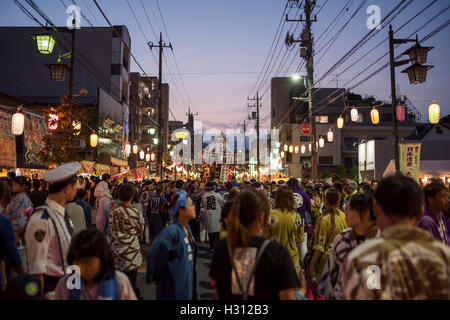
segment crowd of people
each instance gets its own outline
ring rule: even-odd
[[[212,180],[207,183],[195,180],[171,180],[118,181],[105,174],[100,177],[83,178],[77,176],[79,163],[68,163],[46,173],[41,180],[10,176],[0,180],[0,260],[3,264],[3,299],[24,299],[45,298],[62,300],[127,299],[143,299],[137,280],[138,269],[145,266],[146,282],[156,284],[156,300],[199,300],[198,258],[199,245],[208,243],[211,256],[210,281],[218,300],[243,299],[269,300],[354,299],[450,299],[450,230],[449,189],[439,180],[434,180],[424,186],[401,174],[370,182],[344,181],[308,183],[293,179],[262,183],[255,180],[222,183]],[[67,283],[71,280],[70,266],[77,266],[83,286],[73,288]],[[26,270],[19,253],[26,249]]]

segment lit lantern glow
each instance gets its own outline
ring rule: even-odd
[[[375,125],[379,123],[379,113],[378,111],[374,106],[373,109],[372,108],[370,115],[371,113],[371,120],[374,125],[375,123]]]
[[[396,115],[397,121],[402,122],[405,120],[405,107],[402,105],[397,105],[396,110]]]
[[[439,123],[440,117],[440,107],[437,103],[436,105],[436,100],[433,100],[433,102],[429,107],[429,122],[433,124],[435,124]]]
[[[141,150],[139,155],[141,160],[143,160],[145,157],[145,152],[142,150]]]
[[[306,150],[306,149],[305,145],[302,145],[301,148],[301,153],[304,154]]]
[[[355,122],[358,120],[358,111],[354,106],[351,110],[351,119],[354,123]]]
[[[283,149],[286,153],[288,150],[288,145],[285,144]]]
[[[59,119],[58,115],[54,114],[49,114],[49,116],[48,125],[49,129],[53,131],[57,129],[58,125],[58,121]]]
[[[151,156],[151,161],[155,161],[156,156],[155,153],[152,153]]]
[[[98,143],[98,135],[96,133],[92,133],[90,136],[90,143],[92,148],[93,148],[97,147]]]
[[[290,145],[289,148],[289,152],[292,153],[294,152],[294,148],[293,145]]]
[[[145,157],[145,159],[148,163],[150,160],[150,155],[148,152]]]
[[[329,143],[333,142],[334,135],[332,130],[330,129],[332,128],[330,128],[327,134],[327,138],[328,142],[331,142]]]
[[[149,130],[148,128],[148,132],[150,135],[154,135],[156,130],[155,128],[150,128]]]
[[[322,148],[324,147],[324,139],[322,136],[319,140],[319,147]]]
[[[24,114],[20,112],[20,108],[19,111],[15,113],[12,117],[12,133],[17,136],[23,134],[24,128]]]
[[[295,146],[294,148],[295,154],[298,154],[299,152],[299,146]]]
[[[130,143],[128,143],[125,145],[125,148],[124,152],[126,157],[130,157],[129,156],[131,153],[131,147]]]
[[[282,159],[283,158],[285,157],[285,153],[283,150],[280,154]]]
[[[74,135],[79,135],[81,131],[81,123],[77,121],[73,121],[72,123],[74,131]]]
[[[134,142],[132,149],[133,153],[136,154],[138,153],[139,149],[138,145],[135,143]]]
[[[309,150],[309,152],[312,152],[312,146],[311,142],[308,146]]]
[[[35,40],[36,40],[39,52],[43,54],[48,54],[52,53],[54,46],[55,42],[55,38],[50,35],[46,34],[44,35],[38,35],[34,36]]]
[[[337,126],[339,129],[343,128],[344,120],[342,116],[340,116],[337,120]]]
[[[158,144],[158,138],[154,138],[153,141],[153,142],[155,145]]]

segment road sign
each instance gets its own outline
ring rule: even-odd
[[[309,123],[303,123],[300,128],[300,132],[304,135],[309,135],[311,132],[312,131],[311,126]]]

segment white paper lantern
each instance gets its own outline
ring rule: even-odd
[[[301,153],[304,154],[306,150],[306,149],[305,145],[302,145],[301,148]]]
[[[145,157],[145,152],[142,150],[141,149],[139,156],[140,154],[140,158],[142,161]]]
[[[327,134],[327,138],[328,142],[331,142],[329,143],[333,142],[334,135],[332,130],[330,128]]]
[[[358,111],[354,106],[351,110],[351,119],[354,123],[355,122],[358,120]]]
[[[24,114],[19,111],[12,116],[12,133],[17,136],[23,134],[24,128]]]
[[[324,139],[322,136],[319,140],[319,147],[322,148],[324,147]]]

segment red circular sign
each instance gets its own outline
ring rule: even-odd
[[[305,123],[301,125],[300,129],[301,133],[305,135],[309,135],[311,133],[312,129],[310,124],[309,123]]]

